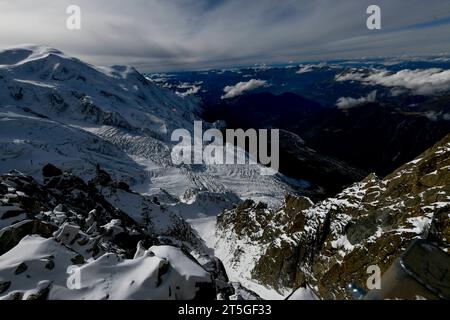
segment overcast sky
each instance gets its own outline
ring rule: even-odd
[[[119,64],[132,64],[142,71],[158,71],[182,69],[198,69],[267,63],[282,63],[370,56],[414,55],[450,53],[450,0],[388,0],[384,1],[366,0],[126,0],[0,0],[0,47],[9,47],[26,43],[49,45],[98,65]],[[82,30],[69,32],[66,27],[66,7],[71,4],[79,5],[82,11]],[[382,10],[382,31],[369,31],[366,26],[366,10],[369,4],[378,4]]]

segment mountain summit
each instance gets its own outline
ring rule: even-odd
[[[49,162],[85,178],[91,178],[94,174],[94,168],[98,164],[109,171],[113,177],[128,182],[135,190],[152,195],[167,192],[173,196],[192,203],[196,201],[197,195],[208,193],[209,202],[221,202],[227,207],[238,198],[252,198],[271,202],[275,204],[280,203],[284,192],[291,190],[283,176],[265,177],[260,175],[261,167],[257,165],[195,166],[176,166],[172,164],[170,153],[172,148],[171,133],[176,129],[180,128],[192,131],[194,121],[199,120],[202,109],[197,98],[180,97],[168,89],[159,87],[148,80],[134,68],[123,66],[97,67],[68,56],[58,50],[41,46],[25,46],[15,49],[10,49],[0,52],[0,119],[2,123],[0,130],[0,148],[1,152],[0,171],[5,172],[12,168],[39,178],[42,166]],[[191,214],[208,214],[208,203],[202,203]]]

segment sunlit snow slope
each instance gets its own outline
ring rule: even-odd
[[[201,109],[198,102],[191,98],[183,98],[168,90],[158,87],[147,80],[135,68],[122,66],[100,67],[87,64],[54,49],[41,46],[24,46],[0,52],[0,173],[15,169],[39,178],[41,166],[50,162],[85,178],[91,177],[97,163],[111,173],[113,177],[130,183],[133,189],[145,194],[182,199],[183,203],[178,203],[181,213],[190,218],[214,214],[239,199],[250,198],[267,202],[275,205],[280,203],[285,192],[290,190],[282,176],[262,176],[258,165],[190,166],[173,166],[170,155],[172,143],[170,137],[173,130],[179,128],[193,130],[193,122],[200,119]]]

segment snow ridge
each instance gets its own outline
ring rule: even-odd
[[[200,119],[202,109],[198,101],[191,97],[180,97],[170,90],[161,88],[149,81],[132,67],[122,66],[97,67],[68,56],[58,50],[43,46],[26,45],[0,52],[0,122],[0,148],[1,152],[0,173],[15,169],[39,178],[40,168],[49,162],[68,170],[86,179],[92,177],[97,163],[110,172],[115,179],[126,181],[134,190],[151,195],[167,192],[179,199],[185,198],[185,193],[203,193],[203,199],[208,192],[212,192],[211,203],[220,195],[226,203],[248,198],[265,201],[278,206],[285,192],[292,191],[282,176],[266,177],[260,175],[261,168],[257,165],[191,166],[173,166],[170,156],[172,144],[170,137],[173,130],[180,128],[193,130],[193,122]],[[220,213],[207,211],[194,213],[200,216]]]

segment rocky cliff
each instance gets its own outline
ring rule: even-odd
[[[218,217],[216,235],[226,243],[234,252],[237,264],[245,260],[246,251],[235,243],[246,243],[250,246],[261,248],[253,255],[252,264],[249,268],[252,278],[264,285],[275,288],[281,292],[299,287],[306,284],[311,285],[322,299],[349,299],[353,298],[347,288],[349,284],[364,288],[368,277],[367,268],[373,265],[378,266],[383,274],[405,251],[415,239],[425,239],[448,254],[450,247],[450,134],[441,141],[411,162],[401,167],[383,179],[379,178],[373,174],[344,190],[336,196],[314,204],[309,199],[286,196],[284,205],[279,210],[268,210],[266,206],[248,201],[232,210],[225,211]],[[445,276],[441,281],[450,281]]]

